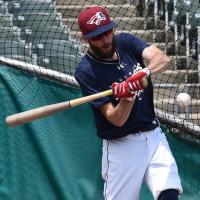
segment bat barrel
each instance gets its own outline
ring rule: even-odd
[[[16,114],[8,116],[6,119],[6,124],[7,122],[8,126],[12,127],[36,120],[53,114],[57,112],[61,111],[86,103],[104,96],[107,96],[112,94],[112,90],[106,90],[108,91],[100,92],[100,93],[87,96],[76,99],[69,101],[49,105],[26,111]]]
[[[25,123],[51,115],[57,112],[62,111],[69,108],[70,106],[70,104],[68,100],[67,102],[63,102],[55,104],[45,106],[30,110],[23,112],[8,116],[6,119],[6,124],[7,122],[8,126],[13,127],[19,125],[21,125]]]

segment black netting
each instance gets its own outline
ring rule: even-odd
[[[75,68],[88,48],[84,43],[81,37],[77,22],[77,17],[83,8],[92,5],[102,5],[108,10],[111,17],[119,24],[115,30],[115,34],[125,31],[135,34],[150,44],[154,44],[158,47],[166,52],[171,58],[172,62],[170,68],[162,74],[157,75],[152,78],[155,90],[154,95],[154,101],[157,115],[161,121],[165,123],[174,129],[185,131],[196,137],[200,137],[200,58],[199,54],[200,46],[200,4],[199,0],[110,0],[70,0],[66,1],[62,0],[53,1],[49,0],[0,0],[0,60],[9,65],[28,71],[36,76],[41,76],[69,84],[78,85],[73,77]],[[176,98],[179,93],[188,93],[191,98],[191,105],[185,107],[181,107],[176,103]]]

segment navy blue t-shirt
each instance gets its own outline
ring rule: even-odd
[[[84,57],[78,66],[75,73],[75,77],[79,84],[83,95],[85,96],[101,92],[110,89],[113,82],[121,82],[125,80],[134,73],[139,70],[145,67],[142,60],[142,53],[145,48],[150,46],[137,37],[127,33],[122,33],[118,35],[115,35],[116,43],[116,49],[119,59],[116,61],[106,61],[98,60],[88,53]],[[125,124],[121,127],[114,126],[108,121],[100,110],[100,107],[109,102],[112,102],[113,105],[117,105],[119,101],[118,101],[112,96],[105,97],[95,100],[90,103],[93,111],[97,130],[97,134],[100,138],[107,139],[113,139],[120,138],[129,134],[134,133],[134,131],[138,129],[153,123],[152,122],[155,118],[155,114],[153,104],[153,92],[152,83],[149,77],[148,82],[149,82],[148,87],[141,91],[136,99],[133,107],[128,119]]]

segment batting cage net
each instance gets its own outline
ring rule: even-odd
[[[78,28],[77,17],[82,9],[94,5],[102,5],[107,9],[110,15],[117,24],[115,34],[122,32],[122,31],[131,33],[141,38],[149,44],[154,44],[168,54],[172,60],[170,68],[162,74],[152,77],[154,85],[154,100],[157,117],[176,131],[186,132],[195,137],[200,137],[200,67],[200,4],[198,0],[111,0],[108,1],[104,0],[99,1],[93,0],[59,0],[55,1],[49,0],[0,0],[0,51],[1,61],[7,65],[13,66],[30,73],[36,77],[39,76],[60,82],[69,85],[79,87],[74,78],[74,74],[75,68],[80,61],[87,50],[87,46],[81,38],[81,34]],[[189,99],[184,106],[177,100],[178,93],[185,93]]]
[[[169,55],[171,59],[170,67],[162,74],[151,76],[154,87],[154,101],[156,114],[160,121],[168,139],[179,168],[184,190],[182,200],[198,200],[200,195],[199,183],[200,175],[199,171],[200,161],[199,147],[200,141],[200,11],[200,0],[86,0],[0,0],[0,127],[0,200],[33,200],[38,199],[47,200],[103,200],[103,182],[100,174],[102,141],[94,135],[96,130],[90,108],[87,104],[35,121],[13,128],[8,127],[4,119],[9,115],[46,105],[65,101],[81,97],[79,86],[74,77],[75,69],[89,47],[84,41],[78,28],[77,17],[82,9],[94,5],[100,5],[106,8],[111,17],[118,25],[114,30],[115,34],[126,32],[134,34],[149,44],[154,44]],[[146,191],[140,195],[146,200],[153,199]],[[181,92],[186,97],[182,104],[179,99]],[[186,139],[193,142],[184,141]]]

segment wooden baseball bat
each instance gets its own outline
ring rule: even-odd
[[[71,108],[82,104],[87,103],[96,99],[107,96],[112,95],[112,89],[110,89],[99,93],[83,97],[72,100],[54,104],[44,106],[40,107],[19,113],[11,115],[6,118],[6,122],[8,125],[8,126],[12,127],[36,120],[53,114],[57,112],[66,110]],[[142,84],[145,88],[146,87],[148,86],[148,82],[146,78],[143,78],[142,80]]]

